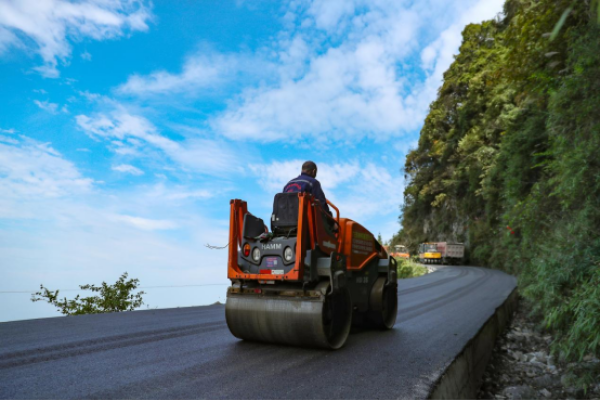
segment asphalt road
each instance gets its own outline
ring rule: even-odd
[[[351,334],[345,347],[337,351],[315,350],[240,341],[230,334],[225,322],[223,305],[56,318],[0,323],[0,398],[7,399],[139,399],[214,399],[219,398],[250,399],[365,399],[426,398],[432,385],[453,359],[516,286],[515,278],[498,271],[472,267],[446,267],[429,275],[400,281],[398,318],[394,331],[356,331]]]

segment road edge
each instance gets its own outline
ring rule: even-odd
[[[469,340],[463,349],[450,364],[432,387],[427,399],[476,399],[478,391],[482,383],[483,374],[493,352],[495,342],[497,338],[505,329],[511,320],[518,303],[518,287],[515,287],[502,304],[498,307],[473,338]]]

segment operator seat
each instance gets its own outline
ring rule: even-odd
[[[292,192],[290,193],[279,193],[275,195],[273,207],[273,212],[271,218],[271,230],[274,235],[297,236],[297,229],[299,209],[299,198],[297,192]]]

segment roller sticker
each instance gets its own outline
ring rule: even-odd
[[[362,233],[353,230],[352,235],[352,254],[366,255],[370,254],[374,249],[372,236],[370,234]]]

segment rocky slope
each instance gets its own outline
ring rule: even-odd
[[[492,358],[484,375],[484,383],[477,398],[482,399],[600,399],[600,360],[590,355],[585,356],[580,363],[564,363],[558,360],[550,353],[551,335],[541,330],[536,320],[531,317],[530,308],[522,303],[506,333],[497,341]],[[578,383],[584,374],[592,374],[589,387],[585,389]]]

